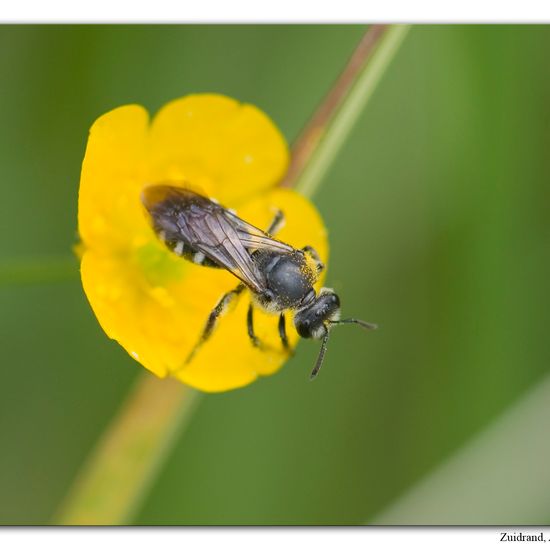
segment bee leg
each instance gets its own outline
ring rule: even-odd
[[[202,333],[199,339],[187,357],[185,363],[186,364],[190,363],[202,344],[208,340],[212,334],[218,319],[227,309],[232,300],[239,295],[245,289],[245,285],[241,283],[234,289],[224,294],[211,312],[205,325]]]
[[[268,234],[273,236],[284,226],[285,222],[285,217],[282,211],[278,209],[275,214],[275,215],[266,232]]]
[[[316,264],[317,272],[320,273],[324,270],[325,266],[323,262],[321,260],[316,250],[312,247],[308,245],[304,247],[303,246],[302,251],[309,254]]]
[[[256,347],[261,347],[261,343],[255,334],[254,330],[253,319],[253,305],[251,302],[248,309],[247,318],[247,327],[248,335],[250,339],[253,346]]]
[[[286,330],[285,316],[284,313],[281,313],[279,320],[278,326],[280,339],[281,339],[283,347],[286,351],[291,352],[291,349],[288,340]]]

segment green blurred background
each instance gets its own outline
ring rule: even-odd
[[[341,293],[345,313],[379,323],[380,331],[367,335],[351,328],[334,333],[322,374],[313,384],[307,380],[319,346],[305,342],[281,372],[238,391],[204,397],[186,433],[181,437],[135,521],[141,524],[358,524],[369,520],[496,418],[549,371],[550,189],[550,134],[550,27],[464,26],[414,26],[314,200],[327,221],[332,247],[328,283]],[[0,418],[0,524],[42,524],[50,521],[90,449],[118,408],[141,368],[114,342],[106,339],[85,299],[76,271],[63,281],[17,283],[8,272],[15,262],[69,258],[76,239],[76,211],[79,174],[89,127],[97,116],[119,105],[136,102],[153,112],[169,100],[193,92],[218,92],[255,104],[271,116],[292,142],[341,69],[365,29],[360,26],[253,26],[0,26],[0,226],[0,333],[1,355]],[[527,519],[519,513],[517,521],[550,522],[550,507]]]

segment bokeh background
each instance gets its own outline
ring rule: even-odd
[[[351,328],[335,331],[321,376],[312,384],[307,379],[319,346],[302,342],[297,354],[279,373],[238,391],[204,397],[135,520],[141,524],[353,524],[368,522],[494,421],[550,371],[550,301],[547,289],[550,278],[550,156],[550,27],[534,26],[414,26],[315,198],[329,228],[332,250],[328,281],[341,295],[345,312],[380,324],[380,331],[367,335]],[[193,92],[219,92],[256,105],[269,114],[292,142],[339,72],[365,30],[360,26],[4,26],[0,27],[0,356],[0,524],[42,524],[49,523],[84,459],[123,401],[140,368],[116,343],[106,339],[85,299],[70,253],[76,238],[76,212],[79,172],[90,124],[101,114],[119,105],[136,102],[153,112],[169,100]],[[549,506],[518,513],[516,522],[550,522]],[[44,264],[44,280],[31,273]],[[493,518],[490,506],[480,524]]]

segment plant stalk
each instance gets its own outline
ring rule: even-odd
[[[372,25],[366,32],[340,76],[303,131],[293,148],[292,160],[286,176],[281,185],[285,187],[293,187],[303,195],[311,197],[327,173],[373,93],[410,28],[406,25]]]
[[[40,283],[47,283],[62,282],[78,279],[78,264],[76,258],[72,256],[61,257],[29,258],[14,259],[9,261],[4,261],[0,263],[0,287],[7,287]]]
[[[118,413],[102,436],[74,484],[53,523],[65,525],[124,525],[130,522],[161,468],[177,437],[189,422],[198,403],[199,392],[172,379],[160,380],[147,373],[142,373]]]
[[[498,418],[387,507],[367,522],[372,525],[542,525],[548,524],[550,504],[548,465],[550,461],[550,441],[548,437],[548,419],[550,415],[550,375],[546,375]]]

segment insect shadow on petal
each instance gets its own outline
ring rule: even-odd
[[[162,184],[147,186],[142,193],[142,201],[149,215],[156,235],[175,254],[201,266],[226,269],[241,281],[238,285],[224,294],[212,310],[205,324],[202,334],[186,359],[186,363],[191,362],[200,348],[211,336],[218,319],[226,310],[231,302],[247,288],[252,296],[247,315],[247,332],[253,346],[262,347],[254,331],[254,308],[258,307],[267,312],[279,315],[278,330],[282,347],[290,353],[286,329],[285,311],[294,311],[294,326],[301,337],[322,340],[321,348],[311,375],[312,379],[316,377],[322,365],[331,328],[335,325],[353,323],[367,329],[376,329],[376,325],[354,318],[340,319],[340,299],[332,289],[322,288],[317,295],[314,285],[325,266],[316,252],[310,245],[299,250],[274,238],[284,223],[284,212],[278,211],[269,227],[264,231],[247,222],[215,201],[186,188]]]

